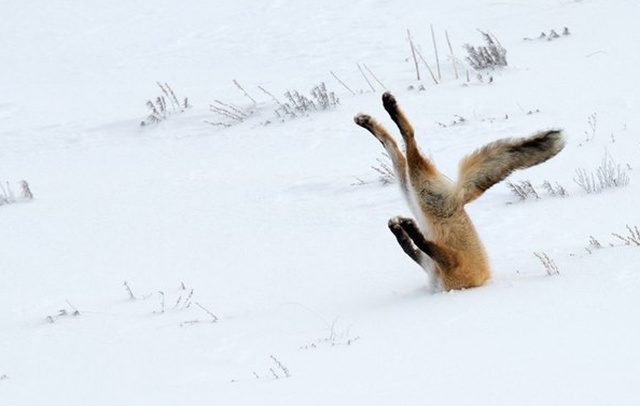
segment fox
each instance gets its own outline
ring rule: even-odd
[[[487,253],[470,218],[465,210],[465,206],[478,198],[487,190],[510,175],[513,171],[530,167],[543,163],[556,155],[564,148],[566,142],[562,129],[543,130],[523,138],[506,138],[491,142],[466,156],[460,161],[457,181],[453,182],[439,171],[431,160],[421,153],[415,139],[414,129],[391,93],[385,92],[382,96],[383,107],[398,128],[404,142],[405,152],[401,151],[394,139],[386,129],[369,115],[360,113],[354,117],[355,123],[368,131],[379,141],[390,158],[400,189],[416,219],[398,216],[391,218],[388,222],[388,227],[405,253],[431,276],[432,289],[457,290],[482,286],[491,276]]]

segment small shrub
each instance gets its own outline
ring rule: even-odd
[[[441,127],[445,128],[459,125],[463,124],[468,121],[462,116],[455,114],[453,120],[448,124],[441,122],[436,121],[436,125],[437,124]]]
[[[333,91],[328,91],[324,82],[312,88],[310,94],[311,97],[307,97],[296,90],[290,91],[288,90],[283,94],[288,102],[282,103],[276,99],[279,105],[275,112],[278,117],[282,119],[299,117],[308,115],[310,113],[323,110],[328,110],[333,108],[339,104],[339,100]]]
[[[245,108],[229,103],[225,103],[216,99],[213,104],[210,105],[210,110],[226,121],[219,121],[215,122],[209,121],[204,121],[210,124],[216,126],[228,127],[243,122],[257,112],[254,108]]]
[[[486,45],[475,47],[469,44],[465,44],[464,47],[467,52],[466,61],[476,70],[481,70],[489,68],[493,68],[507,66],[506,54],[506,50],[492,34],[480,31],[482,35]]]
[[[555,263],[546,253],[542,252],[538,253],[539,252],[534,252],[534,255],[540,260],[543,265],[548,276],[556,275],[560,274],[558,269]]]
[[[636,226],[632,227],[626,224],[627,235],[621,235],[616,233],[612,233],[612,235],[621,240],[627,245],[632,245],[640,246],[640,229]]]
[[[199,302],[194,299],[195,290],[186,286],[182,281],[177,293],[172,294],[171,292],[159,291],[147,294],[135,294],[127,281],[123,281],[123,286],[130,301],[145,301],[156,296],[159,300],[157,308],[151,312],[156,315],[164,315],[172,313],[187,312],[185,313],[197,316],[177,324],[181,327],[202,324],[215,323],[219,321],[219,317],[209,309]],[[206,318],[202,313],[206,313]]]
[[[65,301],[69,305],[69,309],[65,308],[58,310],[57,314],[53,315],[48,315],[45,319],[50,323],[54,323],[60,318],[71,316],[75,317],[80,316],[81,313],[80,313],[76,307],[72,305],[69,301]]]
[[[28,184],[26,180],[20,180],[20,185],[23,199],[31,200],[33,199],[33,195]]]
[[[358,336],[351,336],[350,332],[351,326],[347,327],[346,329],[338,328],[338,319],[336,318],[331,325],[329,335],[314,341],[298,348],[302,350],[315,349],[324,346],[328,346],[332,347],[344,345],[345,346],[350,346],[361,338]]]
[[[269,366],[268,369],[263,371],[259,375],[255,370],[251,372],[254,379],[272,379],[276,380],[289,378],[291,377],[291,373],[288,367],[283,364],[278,358],[273,355],[269,355],[272,362],[272,366]],[[231,382],[238,382],[234,378]]]
[[[581,143],[580,142],[579,146],[583,146],[586,143],[593,141],[595,137],[597,128],[597,113],[594,112],[587,117],[587,123],[589,127],[589,130],[584,131],[585,136],[585,140]]]
[[[536,39],[539,40],[551,41],[560,38],[562,36],[567,36],[571,35],[569,28],[565,26],[562,30],[562,34],[561,35],[554,29],[551,29],[547,35],[545,32],[541,32],[536,38],[525,37],[524,40],[527,41],[532,41]]]
[[[334,92],[328,90],[326,84],[323,82],[311,89],[308,96],[296,90],[287,90],[284,94],[284,101],[281,100],[262,86],[258,86],[258,89],[268,96],[275,104],[274,114],[282,121],[306,116],[311,113],[334,108],[339,104],[339,99]],[[218,115],[223,120],[219,121],[204,121],[212,126],[229,127],[242,122],[255,115],[260,111],[262,106],[234,79],[234,84],[242,92],[245,97],[251,101],[251,105],[242,107],[231,103],[226,103],[216,99],[214,103],[210,105],[210,110]],[[263,126],[271,123],[270,119],[262,122]]]
[[[520,200],[537,200],[542,198],[542,193],[537,190],[529,180],[523,180],[525,181],[513,182],[507,181],[506,184],[514,195]],[[547,180],[545,180],[542,187],[548,196],[555,197],[566,197],[568,194],[565,188],[557,182],[553,185]]]
[[[127,281],[124,281],[123,283],[123,287],[124,287],[128,295],[130,300],[135,300],[137,299]]]
[[[15,202],[15,196],[10,186],[9,182],[6,182],[4,187],[0,182],[0,205],[11,204]]]
[[[540,199],[539,195],[533,186],[530,181],[527,180],[515,183],[508,181],[507,186],[509,187],[513,194],[517,196],[519,200],[536,199]]]
[[[392,184],[397,181],[395,173],[392,167],[391,161],[389,157],[386,153],[382,153],[382,158],[376,158],[377,164],[370,167],[378,176],[377,180],[380,184],[384,186]],[[366,181],[358,177],[354,177],[356,180],[356,182],[352,183],[351,186],[363,186],[374,182],[372,181]]]
[[[588,172],[587,170],[580,168],[576,170],[576,176],[573,181],[587,193],[599,193],[603,190],[608,188],[621,187],[628,185],[629,181],[629,177],[625,169],[620,165],[615,163],[613,159],[606,153],[601,163],[594,172]]]
[[[21,192],[17,198],[14,193],[9,182],[5,182],[4,185],[0,182],[0,206],[8,204],[12,204],[21,201],[25,201],[32,200],[34,197],[30,189],[28,182],[22,179],[19,183]]]
[[[387,155],[383,153],[384,160],[380,158],[375,158],[378,163],[377,165],[372,165],[371,167],[378,175],[378,181],[383,185],[387,185],[392,184],[396,182],[396,176],[394,171],[391,166],[390,159]]]
[[[603,248],[602,244],[594,237],[593,236],[589,236],[589,243],[587,247],[585,247],[585,250],[590,254],[591,254],[593,250]]]
[[[542,186],[545,190],[550,196],[554,196],[566,197],[568,194],[565,188],[557,182],[556,182],[555,186],[550,183],[549,181],[545,180]]]
[[[285,378],[289,378],[291,375],[289,369],[277,358],[273,355],[270,355],[270,357],[277,367],[279,371],[283,374]],[[276,373],[272,368],[271,371],[277,380],[278,379],[280,378],[280,375]]]
[[[226,103],[215,99],[214,104],[210,104],[210,110],[218,115],[223,121],[211,121],[205,120],[205,122],[213,126],[228,127],[242,122],[254,115],[257,111],[257,102],[238,81],[234,79],[233,82],[237,89],[251,102],[250,106],[241,107],[232,103]]]
[[[163,84],[156,82],[156,83],[163,93],[160,96],[156,97],[155,101],[149,100],[145,103],[147,107],[151,112],[145,120],[141,121],[140,126],[144,126],[158,123],[166,119],[169,115],[182,112],[191,107],[187,97],[181,100],[179,100],[172,89],[167,83]]]
[[[618,233],[611,233],[611,235],[615,237],[619,240],[623,242],[627,246],[640,246],[640,229],[638,226],[634,226],[626,225],[626,234],[623,235]],[[589,236],[589,243],[585,250],[588,254],[592,254],[594,250],[605,248],[594,236]],[[619,245],[609,242],[607,247],[619,247]]]

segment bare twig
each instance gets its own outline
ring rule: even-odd
[[[20,184],[22,191],[22,197],[26,199],[31,200],[33,199],[33,195],[30,189],[29,185],[26,180],[22,180],[21,179]]]
[[[555,263],[546,253],[542,252],[538,253],[534,251],[534,254],[541,262],[545,268],[546,273],[550,276],[553,275],[558,275],[560,274],[558,269]]]
[[[212,323],[214,323],[218,321],[218,317],[213,313],[209,310],[203,306],[198,302],[195,302],[195,304],[209,315],[212,319]]]
[[[72,315],[75,316],[79,316],[80,314],[80,313],[75,306],[72,305],[69,300],[66,300],[66,302],[70,307],[73,310]]]
[[[172,105],[175,110],[181,110],[181,105],[178,100],[175,94],[169,85],[165,81],[164,85],[159,82],[156,82],[158,86],[159,86],[161,90],[170,101]]]
[[[184,302],[183,307],[186,308],[190,307],[191,303],[191,299],[194,293],[194,289],[191,289],[187,297]]]
[[[176,309],[179,305],[182,299],[182,296],[179,296],[177,300],[176,301],[176,302],[172,308],[172,309]]]
[[[449,49],[452,62],[455,75],[455,78],[458,79],[459,77],[457,68],[456,63],[456,59],[451,44],[448,33],[445,29],[445,35],[446,39]]]
[[[356,181],[356,182],[349,184],[352,186],[362,186],[366,184],[366,183],[363,179],[354,176],[354,178]]]
[[[395,172],[388,163],[379,158],[375,158],[379,165],[370,167],[379,174],[379,182],[384,185],[393,184],[396,180]],[[383,153],[384,158],[389,162],[390,160],[389,156],[385,153]]]
[[[251,97],[245,89],[239,84],[237,80],[233,79],[233,82],[237,88],[241,90],[241,91],[247,98],[251,100],[254,105],[258,104],[257,103],[255,99]]]
[[[123,285],[128,293],[131,300],[136,300],[136,298],[126,280],[125,282],[124,280]]]
[[[433,72],[425,58],[423,56],[421,52],[417,49],[416,48],[416,52],[418,56],[427,68],[435,84],[437,84],[439,83]]]
[[[228,110],[212,105],[210,105],[210,111],[214,112],[220,115],[237,121],[240,122],[244,121],[244,118]]]
[[[171,114],[183,112],[190,107],[188,100],[185,96],[184,102],[180,103],[173,90],[167,83],[161,84],[160,82],[156,82],[157,86],[161,89],[162,94],[155,99],[155,102],[148,100],[146,104],[151,113],[147,118],[140,123],[141,126],[145,126],[149,124],[159,123],[165,119]],[[171,108],[168,108],[166,99],[169,100]]]
[[[274,356],[275,355],[270,355],[270,357],[276,364],[280,370],[284,373],[285,377],[290,377],[291,375],[288,368],[280,362],[281,361]]]
[[[283,106],[283,105],[280,101],[280,100],[276,98],[273,94],[268,91],[261,86],[258,86],[259,89],[266,94],[272,98],[279,106]]]
[[[204,120],[204,122],[213,126],[218,126],[228,128],[226,127],[231,127],[231,124],[220,122],[213,122],[208,120]]]
[[[363,63],[364,68],[365,68],[370,75],[378,82],[383,89],[387,89],[386,88],[373,72],[371,71],[367,65]]]
[[[376,91],[372,84],[365,74],[360,64],[358,63],[357,65],[360,72],[363,77],[373,92],[375,92]]]
[[[433,26],[431,23],[430,27],[432,39],[434,50],[436,60],[436,64],[438,76],[438,80],[441,80],[441,75],[439,59],[437,45],[434,32]]]
[[[248,115],[238,107],[232,104],[225,103],[218,100],[214,100],[214,102],[236,113],[240,116],[244,118],[248,118]]]
[[[616,237],[625,242],[625,245],[629,245],[633,244],[640,247],[640,230],[637,225],[633,227],[626,225],[629,234],[626,237],[616,233],[611,234]]]
[[[407,34],[410,45],[411,50],[416,72],[417,80],[420,81],[420,75],[419,68],[416,56],[416,51],[411,35],[410,30],[407,29]]]
[[[333,71],[330,71],[331,75],[346,89],[353,95],[356,95],[356,93],[339,78],[338,77]]]
[[[589,236],[589,246],[592,248],[597,249],[602,248],[602,244],[596,239],[592,236]]]
[[[160,296],[160,303],[161,307],[159,313],[164,313],[165,311],[165,295],[163,291],[158,291],[158,292]]]

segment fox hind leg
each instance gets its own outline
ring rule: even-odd
[[[407,176],[414,196],[432,210],[439,213],[443,213],[448,210],[453,209],[445,204],[448,199],[450,186],[446,180],[438,171],[433,163],[420,152],[414,137],[414,131],[409,121],[401,109],[400,109],[396,100],[389,92],[385,92],[382,97],[384,107],[401,132],[406,148]]]
[[[396,142],[386,129],[374,119],[368,115],[364,114],[358,114],[353,118],[356,124],[368,130],[383,146],[391,160],[397,177],[400,183],[403,193],[408,196],[406,172],[407,165],[406,160],[403,154],[400,150]]]
[[[414,135],[414,130],[404,113],[399,107],[395,98],[390,92],[385,92],[382,97],[384,107],[394,122],[398,127],[405,143],[408,168],[410,176],[413,175],[412,172],[419,172],[422,174],[435,174],[436,170],[432,162],[423,156],[420,152],[417,146]]]
[[[385,92],[382,96],[383,106],[399,129],[406,143],[408,138],[414,138],[414,132],[413,128],[406,117],[403,112],[399,107],[397,101],[393,95],[389,92]]]

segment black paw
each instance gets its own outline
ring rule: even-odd
[[[369,127],[372,121],[372,118],[368,115],[360,113],[361,114],[357,114],[354,118],[354,122],[358,125],[364,127]]]
[[[389,228],[392,233],[397,237],[403,235],[404,233],[403,229],[397,224],[389,224]]]
[[[410,230],[417,229],[417,226],[414,220],[410,218],[406,218],[402,217],[404,218],[399,218],[397,222],[402,228],[406,230]]]
[[[388,221],[388,226],[390,229],[399,228],[401,227],[400,224],[402,220],[402,217],[398,216],[397,216],[390,218]]]
[[[389,112],[394,111],[397,109],[397,102],[395,98],[391,93],[387,91],[387,92],[383,93],[382,98],[384,108]]]

